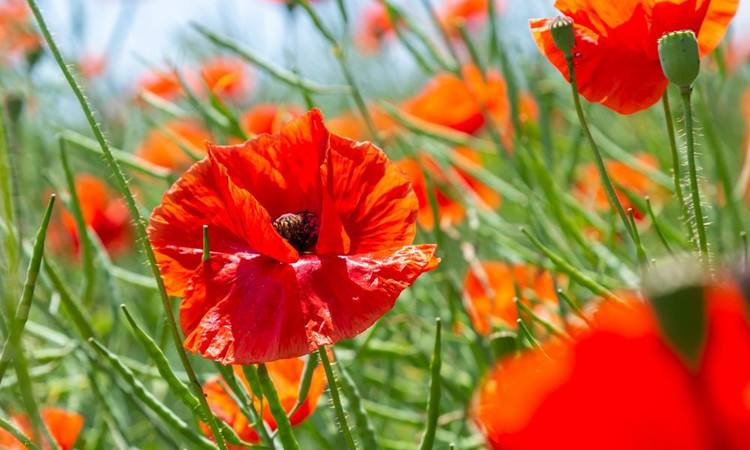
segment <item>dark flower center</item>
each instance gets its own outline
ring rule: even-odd
[[[304,210],[297,213],[287,213],[280,216],[272,222],[275,230],[299,252],[308,252],[316,245],[318,238],[320,226],[320,219],[316,214],[308,210]]]

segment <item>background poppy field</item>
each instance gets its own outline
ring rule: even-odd
[[[474,0],[253,0],[165,6],[156,1],[0,0],[0,448],[165,448],[438,449],[525,448],[748,448],[750,439],[750,322],[747,315],[750,164],[748,140],[750,38],[744,34],[748,5],[735,0],[579,1],[533,2]],[[179,191],[223,151],[259,151],[308,140],[329,150],[337,146],[378,160],[361,173],[388,180],[391,192],[378,185],[347,207],[369,212],[379,197],[398,196],[371,221],[403,229],[393,245],[418,253],[371,285],[377,307],[346,311],[358,332],[334,330],[335,342],[294,358],[277,350],[279,337],[237,323],[243,311],[230,311],[222,329],[211,329],[210,313],[184,311],[215,293],[171,267],[192,247],[195,273],[206,275],[226,230],[182,235],[211,221],[190,207],[218,195],[212,185]],[[666,32],[693,31],[701,69],[690,96],[692,125],[686,127],[682,91],[664,77],[657,42]],[[551,35],[552,18],[561,14],[574,18],[572,57],[578,84],[572,91],[566,59]],[[246,332],[237,341],[268,344],[268,349],[213,355],[202,340],[227,330]],[[257,247],[286,241],[275,211],[262,227],[227,227]],[[284,179],[253,194],[266,210],[295,201],[272,194],[300,180]],[[252,271],[248,292],[264,292],[266,305],[279,301],[261,274]],[[697,186],[691,182],[687,137],[695,136]],[[242,185],[242,173],[256,173],[238,163],[220,174]],[[325,285],[349,295],[340,272]],[[379,261],[376,249],[368,247],[361,266]],[[700,209],[691,200],[698,186]],[[306,242],[298,256],[313,252]]]

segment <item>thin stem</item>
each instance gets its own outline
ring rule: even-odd
[[[693,212],[698,239],[702,262],[705,268],[710,268],[710,263],[709,258],[705,224],[702,210],[695,157],[695,148],[693,128],[693,119],[691,101],[691,96],[692,88],[681,89],[681,91],[684,113],[686,141],[687,145],[687,157]]]
[[[208,225],[203,225],[202,229],[203,233],[203,247],[202,262],[207,262],[210,258],[210,247],[208,229]]]
[[[572,57],[566,57],[570,79],[570,83],[576,110],[579,121],[590,144],[594,153],[595,159],[602,183],[611,206],[618,214],[631,239],[635,239],[626,213],[619,200],[609,177],[600,151],[589,128],[583,112],[579,94],[573,61]]]
[[[347,422],[346,416],[341,401],[335,376],[326,351],[326,347],[319,347],[318,352],[319,356],[323,365],[328,383],[332,401],[333,402],[337,418],[341,428],[348,450],[356,450],[356,446]]]
[[[668,91],[665,91],[662,98],[662,103],[665,115],[667,131],[669,139],[672,158],[674,191],[679,203],[680,210],[685,220],[688,232],[688,236],[691,241],[693,240],[693,230],[689,222],[687,209],[681,185],[681,168],[679,156],[677,148],[676,137],[670,105]]]
[[[95,118],[81,87],[79,87],[50,32],[45,20],[35,0],[26,0],[53,55],[66,80],[72,89],[101,148],[104,157],[115,179],[120,191],[123,195],[129,210],[135,222],[138,237],[144,249],[153,275],[158,287],[160,296],[177,352],[189,378],[190,384],[194,390],[208,419],[208,424],[220,449],[228,450],[223,437],[219,431],[215,418],[211,412],[199,382],[185,351],[173,311],[172,304],[163,282],[155,255],[147,236],[145,221],[140,212],[124,175],[116,159],[113,155],[101,129]]]

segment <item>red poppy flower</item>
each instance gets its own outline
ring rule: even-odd
[[[367,4],[363,11],[361,21],[361,26],[357,28],[359,31],[356,37],[355,41],[358,47],[364,52],[369,53],[377,51],[385,39],[391,38],[395,36],[395,25],[392,21],[388,13],[386,6],[380,1],[375,1]]]
[[[435,187],[433,192],[438,208],[438,218],[440,223],[453,225],[461,221],[465,215],[465,209],[460,202],[455,200],[441,189],[440,185],[448,185],[454,187],[461,195],[471,196],[478,206],[491,210],[497,209],[501,202],[500,194],[490,188],[462,170],[453,168],[446,172],[426,153],[421,151],[417,159],[408,158],[400,160],[397,164],[410,180],[413,186],[419,202],[419,213],[418,218],[420,225],[427,229],[431,229],[434,225],[434,216],[427,189],[427,181],[423,170],[427,170]],[[481,167],[481,159],[475,150],[460,147],[453,150],[455,157],[460,158],[469,166]]]
[[[473,410],[474,419],[492,448],[514,449],[518,448],[633,449],[745,449],[750,445],[750,361],[745,356],[750,354],[750,329],[745,302],[735,285],[707,287],[707,335],[698,368],[689,368],[664,340],[652,312],[645,303],[635,302],[620,305],[610,302],[603,304],[593,320],[593,330],[582,336],[578,342],[568,345],[555,341],[544,346],[544,353],[537,351],[501,361],[479,389]]]
[[[215,95],[230,98],[236,100],[240,99],[250,90],[251,86],[248,73],[242,61],[223,57],[221,58],[215,58],[204,63],[200,70],[201,77],[207,86]]]
[[[638,221],[645,217],[645,211],[641,211],[632,205],[627,195],[622,192],[623,189],[640,198],[650,195],[657,197],[660,193],[660,189],[646,173],[622,162],[608,159],[605,163],[609,175],[615,187],[616,193],[624,209],[633,208],[634,216]],[[584,204],[593,204],[597,210],[608,210],[610,206],[597,169],[594,163],[589,163],[578,168],[578,180],[574,187],[574,195]],[[653,155],[641,153],[636,155],[636,159],[643,165],[654,169],[658,168],[657,160]]]
[[[449,33],[454,34],[459,33],[455,25],[458,22],[473,24],[487,17],[489,6],[489,0],[447,0],[441,6],[438,12],[438,17],[442,25]],[[498,13],[503,7],[502,2],[495,0],[495,12]]]
[[[576,45],[573,50],[576,75],[579,91],[588,101],[600,103],[619,113],[629,114],[648,108],[661,98],[668,83],[662,72],[657,49],[657,40],[667,32],[684,30],[693,30],[698,38],[701,55],[706,55],[718,45],[738,7],[739,0],[630,0],[625,2],[613,0],[588,1],[580,0],[556,0],[555,7],[575,21]],[[553,19],[534,19],[529,22],[532,33],[540,50],[559,71],[569,80],[566,61],[561,53],[555,46],[548,28]]]
[[[252,134],[270,134],[277,133],[283,124],[295,117],[302,115],[305,112],[295,105],[281,105],[269,103],[264,103],[255,105],[246,111],[241,117],[240,122],[245,132]]]
[[[163,71],[151,70],[142,75],[138,84],[138,94],[148,92],[168,100],[172,100],[180,96],[185,92],[176,72],[172,70],[168,71]]]
[[[221,378],[217,376],[204,384],[203,391],[206,396],[209,406],[214,413],[234,430],[242,440],[251,443],[256,443],[260,440],[254,428],[240,410],[225,388],[225,384]],[[296,404],[298,399],[299,388],[302,380],[304,365],[304,360],[300,358],[292,358],[270,362],[266,366],[277,392],[281,404],[287,414],[291,412]],[[326,385],[325,375],[322,366],[318,366],[313,373],[307,397],[302,404],[290,418],[292,426],[296,425],[302,422],[314,412]],[[267,402],[264,398],[261,414],[264,421],[272,432],[277,426]],[[240,366],[233,366],[234,373],[239,377],[249,393],[250,387]],[[208,436],[212,436],[209,428],[206,424],[201,423],[202,431]],[[260,409],[260,399],[253,398],[256,410]],[[241,447],[228,446],[230,450],[240,450]]]
[[[329,131],[344,137],[357,140],[367,140],[372,139],[371,135],[366,123],[362,117],[358,112],[348,111],[326,121],[326,125]],[[395,119],[382,108],[376,105],[368,105],[367,108],[374,127],[381,134],[381,138],[387,137],[387,134],[393,131],[396,126]]]
[[[487,74],[487,79],[483,80],[480,71],[474,66],[469,65],[462,69],[464,80],[452,74],[442,74],[437,76],[425,86],[423,90],[403,105],[405,111],[418,118],[430,123],[447,127],[467,133],[474,133],[485,125],[485,118],[482,112],[482,104],[499,125],[507,124],[510,117],[505,82],[498,72],[490,70]]]
[[[62,450],[68,450],[72,449],[77,439],[83,425],[83,416],[57,408],[41,408],[40,412],[43,421],[47,427],[53,439]],[[0,448],[10,450],[22,450],[27,448],[6,431],[0,428]],[[33,432],[29,418],[24,415],[13,415],[9,420],[15,425],[29,438],[33,437]],[[51,448],[46,441],[43,446],[44,449]]]
[[[27,6],[24,1],[14,0],[0,0],[0,61],[4,62],[7,58],[25,54],[39,49],[41,45],[41,39],[34,29],[31,24]]]
[[[204,129],[198,122],[190,120],[174,120],[163,124],[166,133],[157,128],[151,130],[135,153],[139,157],[156,165],[174,170],[183,170],[190,166],[194,161],[183,149],[183,147],[199,155],[205,155],[205,142],[211,138],[211,134]]]
[[[114,256],[122,254],[131,248],[131,234],[130,215],[124,202],[98,178],[92,175],[78,175],[75,179],[75,187],[85,223],[94,231],[110,255]],[[61,214],[61,218],[50,227],[49,234],[50,246],[59,253],[68,252],[72,249],[77,256],[80,251],[80,240],[75,219],[69,211],[63,210]]]
[[[437,264],[434,245],[410,245],[415,237],[418,202],[410,183],[381,150],[369,143],[361,143],[332,134],[325,128],[321,112],[314,110],[282,126],[280,134],[259,136],[240,145],[220,147],[208,145],[208,157],[191,168],[169,190],[150,218],[149,233],[170,295],[185,296],[179,312],[187,349],[226,364],[250,364],[304,355],[320,347],[360,334],[391,308],[400,292]],[[203,224],[208,225],[211,253],[209,261],[201,264]]]
[[[95,53],[84,53],[80,58],[78,62],[78,70],[83,77],[87,79],[92,79],[98,77],[103,74],[106,68],[106,58],[104,55]]]
[[[516,293],[514,281],[521,293],[520,301],[531,308],[533,299],[535,304],[542,303],[556,308],[557,300],[554,284],[551,275],[545,270],[539,267],[518,264],[510,265],[499,262],[483,262],[478,267],[469,269],[464,280],[464,300],[468,314],[478,333],[487,334],[492,331],[492,325],[502,324],[507,327],[515,328],[518,317],[517,310],[514,300]],[[527,293],[529,290],[534,293],[530,299]]]

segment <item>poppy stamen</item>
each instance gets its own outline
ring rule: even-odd
[[[312,249],[316,245],[318,238],[320,226],[320,220],[318,215],[308,210],[304,210],[296,213],[287,213],[280,216],[272,222],[275,230],[299,252],[306,252]]]

